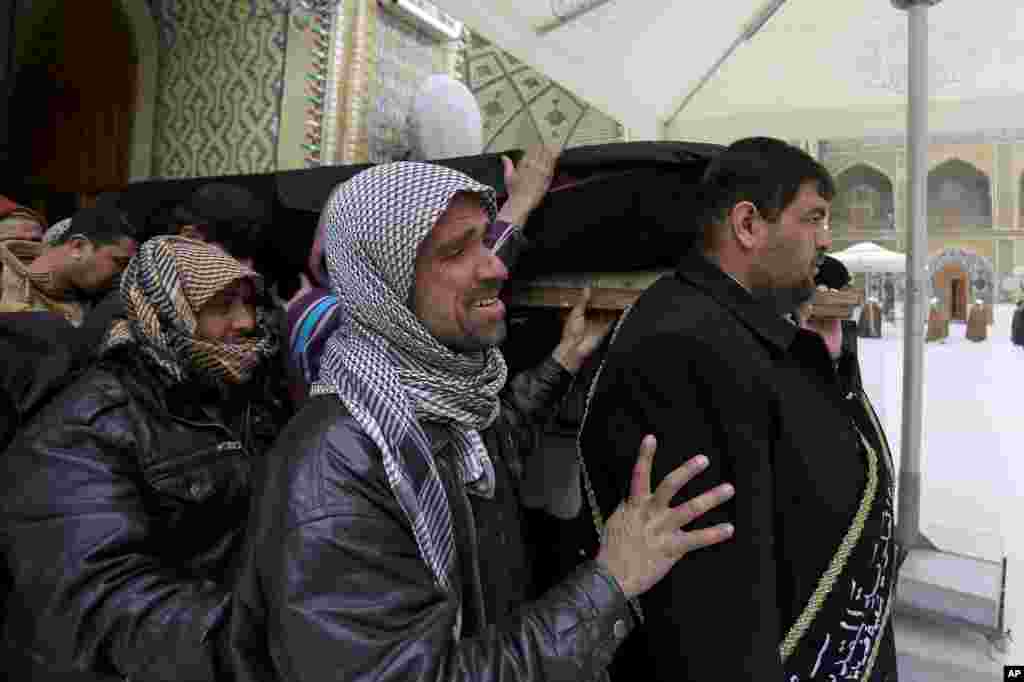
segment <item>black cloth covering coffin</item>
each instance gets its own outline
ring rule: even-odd
[[[573,271],[626,271],[672,266],[696,232],[694,209],[697,182],[711,158],[721,150],[717,145],[675,142],[632,142],[573,148],[561,154],[553,188],[524,229],[535,245],[520,261],[516,277],[529,277],[552,272]],[[149,235],[162,230],[174,208],[201,186],[214,181],[240,184],[271,205],[272,226],[259,250],[262,269],[273,279],[288,278],[305,269],[320,211],[335,186],[370,166],[368,164],[324,167],[262,174],[147,181],[131,184],[119,195],[118,204],[132,222]],[[461,171],[479,181],[495,187],[501,200],[505,195],[501,154],[488,154],[436,162]],[[509,151],[508,156],[517,161],[522,152]]]

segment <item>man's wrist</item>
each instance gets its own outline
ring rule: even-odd
[[[512,197],[507,200],[498,213],[498,219],[517,226],[523,227],[528,219],[534,207]]]
[[[564,343],[560,343],[552,352],[552,356],[555,361],[570,373],[574,375],[578,372],[582,365],[584,360],[577,351],[570,346]]]

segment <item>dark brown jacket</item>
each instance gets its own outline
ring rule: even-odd
[[[335,396],[314,397],[287,428],[267,461],[268,469],[251,527],[251,546],[246,555],[243,583],[238,592],[235,644],[243,679],[292,681],[326,679],[389,681],[591,680],[600,677],[631,624],[625,600],[616,582],[593,562],[585,563],[567,580],[537,600],[522,603],[531,596],[514,483],[521,460],[528,467],[538,425],[567,387],[569,375],[550,359],[536,371],[520,373],[505,390],[500,418],[482,434],[498,472],[499,492],[490,510],[485,502],[472,502],[447,461],[444,442],[429,428],[452,511],[461,580],[457,596],[439,589],[418,550],[409,524],[390,489],[378,449]],[[452,632],[461,611],[463,636],[457,640]],[[263,636],[253,636],[265,624]]]
[[[234,571],[249,508],[253,465],[269,447],[285,420],[284,408],[251,381],[252,393],[231,402],[235,409],[217,408],[219,400],[204,400],[193,385],[166,386],[136,352],[127,349],[101,361],[61,392],[26,425],[0,459],[0,552],[12,582],[0,650],[0,671],[9,679],[97,680],[109,677],[168,682],[230,679],[221,642],[230,610]]]
[[[687,555],[664,580],[639,599],[647,620],[624,646],[614,667],[614,679],[685,680],[696,682],[785,679],[778,646],[808,603],[854,517],[868,475],[855,423],[883,458],[886,449],[860,396],[856,378],[838,373],[821,338],[776,315],[698,253],[689,254],[675,273],[656,282],[638,300],[615,337],[596,385],[580,441],[600,510],[606,517],[628,489],[634,458],[625,456],[647,432],[659,438],[653,478],[657,481],[695,454],[706,454],[711,466],[677,495],[676,504],[724,481],[736,485],[735,499],[705,515],[693,528],[730,520],[737,528],[733,540]],[[897,671],[890,623],[883,634],[872,680],[889,680]],[[563,551],[591,551],[596,539],[585,496],[584,524]],[[887,565],[886,590],[892,585],[892,561]],[[865,535],[860,542],[886,541]]]

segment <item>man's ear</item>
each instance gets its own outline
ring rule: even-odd
[[[764,222],[754,204],[748,201],[742,201],[734,205],[730,211],[728,217],[730,230],[739,243],[747,250],[752,250],[760,244],[763,236]]]
[[[179,236],[190,239],[201,241],[206,241],[206,236],[199,226],[194,224],[192,225],[184,225],[179,230]]]

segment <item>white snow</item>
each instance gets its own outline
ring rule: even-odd
[[[1012,631],[1024,615],[1024,504],[1020,482],[1024,480],[1024,404],[1024,349],[1010,343],[1010,328],[1014,305],[997,305],[988,340],[977,343],[965,339],[966,325],[953,323],[947,341],[925,344],[921,522],[924,533],[944,550],[991,560],[1008,557],[1006,624]],[[901,321],[883,324],[883,339],[859,339],[861,366],[866,389],[884,425],[895,457],[899,457],[901,436],[903,331]],[[1005,655],[1005,663],[1024,664],[1024,636]]]

